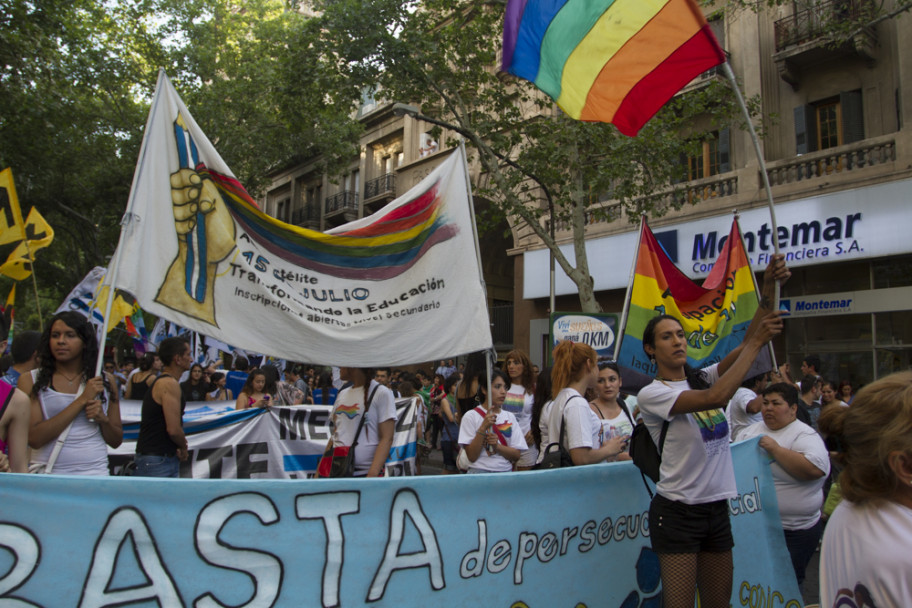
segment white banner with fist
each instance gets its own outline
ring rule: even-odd
[[[485,296],[478,266],[464,151],[460,148],[417,186],[372,215],[324,234],[284,223],[264,214],[236,179],[192,117],[162,71],[152,105],[120,241],[109,275],[113,285],[134,295],[144,310],[237,347],[289,359],[344,366],[398,365],[453,356],[492,347]]]

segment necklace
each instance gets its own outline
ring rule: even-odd
[[[69,377],[61,371],[58,370],[56,373],[57,373],[63,377],[68,383],[72,384],[78,378],[82,377],[83,373],[79,372],[73,376]]]
[[[660,381],[679,382],[684,381],[686,380],[686,376],[679,378],[664,378],[660,376],[655,377]]]

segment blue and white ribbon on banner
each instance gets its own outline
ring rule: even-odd
[[[649,549],[648,498],[637,469],[628,462],[559,470],[485,475],[394,478],[363,480],[171,480],[128,478],[89,478],[16,474],[0,475],[0,605],[62,607],[147,605],[208,607],[213,606],[479,606],[503,608],[557,608],[655,606],[661,592],[657,557]],[[768,459],[754,440],[733,446],[739,497],[730,501],[735,542],[732,606],[801,607],[801,599],[785,546]]]

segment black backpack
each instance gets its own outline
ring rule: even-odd
[[[659,479],[662,454],[669,424],[667,419],[663,423],[660,435],[659,445],[657,448],[646,425],[641,421],[636,424],[631,435],[629,452],[634,463],[640,470],[644,482],[651,498],[653,494],[645,480],[647,476],[656,484]]]

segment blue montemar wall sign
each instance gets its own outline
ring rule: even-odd
[[[588,344],[598,353],[599,357],[613,358],[618,325],[618,318],[617,314],[597,313],[565,312],[551,313],[550,334],[550,341],[552,349],[561,341],[566,340]],[[550,350],[547,358],[550,362]]]

